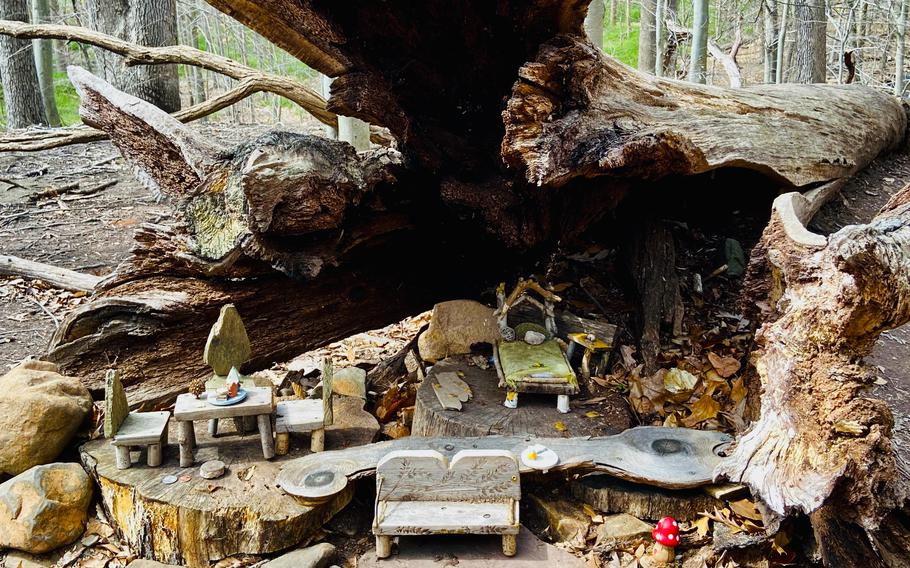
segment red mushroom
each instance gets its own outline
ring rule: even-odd
[[[674,556],[674,548],[679,545],[679,524],[671,517],[665,517],[660,520],[652,531],[652,537],[655,541],[655,547],[652,555],[655,562],[666,564],[673,560]]]

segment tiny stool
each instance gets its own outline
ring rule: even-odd
[[[131,467],[130,451],[131,447],[145,447],[147,451],[147,466],[152,467],[157,467],[161,465],[163,448],[167,443],[167,436],[170,413],[166,411],[128,414],[110,443],[116,448],[116,465],[118,469],[127,469]]]

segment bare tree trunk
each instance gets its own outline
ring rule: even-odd
[[[615,27],[617,23],[618,9],[618,5],[621,0],[610,0],[609,22],[611,27]]]
[[[653,65],[653,71],[656,76],[663,76],[663,56],[666,46],[666,27],[664,22],[667,0],[656,0],[655,7],[654,21],[655,49]]]
[[[896,32],[895,64],[894,95],[900,97],[903,95],[905,84],[904,67],[905,41],[908,0],[900,0],[900,9]]]
[[[795,56],[795,73],[792,82],[801,83],[826,83],[826,29],[825,0],[794,0],[794,20],[796,24]]]
[[[655,54],[655,14],[656,0],[639,0],[640,10],[640,33],[639,38],[638,69],[642,71],[653,72],[654,68]]]
[[[40,90],[45,113],[49,125],[55,127],[62,126],[56,103],[53,77],[54,65],[54,40],[33,40],[33,46],[35,53],[35,59]],[[46,23],[50,21],[50,0],[33,0],[32,7],[33,23]]]
[[[761,7],[763,18],[763,33],[764,77],[764,83],[770,83],[775,82],[778,44],[778,18],[775,0],[763,0]]]
[[[790,10],[790,4],[787,2],[783,4],[777,42],[776,65],[776,71],[775,82],[778,84],[783,83],[786,78],[784,67],[787,29],[789,24],[788,17]]]
[[[94,29],[145,46],[159,46],[174,45],[177,41],[176,0],[163,0],[132,2],[128,0],[86,0],[90,25]],[[179,84],[176,66],[172,65],[124,67],[119,56],[96,50],[97,59],[101,64],[103,78],[125,91],[151,103],[168,112],[180,110]]]
[[[706,77],[708,22],[709,13],[708,0],[693,0],[693,35],[688,80],[697,83],[706,83]]]
[[[603,28],[605,7],[604,0],[593,0],[589,5],[584,24],[586,35],[591,42],[601,50],[603,47]],[[615,18],[615,0],[611,0],[611,18]]]
[[[7,128],[21,128],[39,124],[47,124],[33,52],[32,40],[21,40],[3,36],[0,40],[0,74],[2,82],[7,123]],[[27,0],[0,0],[0,19],[29,22],[29,9]]]

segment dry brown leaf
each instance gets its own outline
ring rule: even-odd
[[[733,381],[732,389],[730,395],[732,400],[735,404],[739,404],[743,400],[744,400],[747,394],[747,391],[744,385],[744,381],[742,377],[741,377]]]
[[[672,395],[679,395],[691,392],[697,384],[698,378],[690,372],[677,368],[673,368],[666,371],[663,378],[663,384],[665,389]]]
[[[735,357],[721,356],[717,355],[711,352],[708,352],[708,359],[719,375],[724,378],[727,378],[738,372],[741,366],[739,361]]]
[[[730,509],[737,515],[749,519],[756,521],[763,521],[763,518],[760,512],[752,501],[748,499],[743,499],[729,502]]]
[[[707,535],[710,529],[710,521],[709,517],[705,515],[706,516],[699,516],[693,523],[694,526],[699,537],[703,537]]]
[[[720,410],[720,404],[708,394],[706,394],[693,404],[688,406],[692,414],[684,419],[682,422],[686,427],[693,427],[700,423],[717,417]]]

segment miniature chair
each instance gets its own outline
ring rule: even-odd
[[[519,531],[519,502],[521,495],[519,465],[514,455],[505,450],[461,450],[448,463],[444,455],[434,450],[391,451],[377,463],[377,496],[373,526],[378,558],[387,558],[391,552],[391,536],[401,535],[448,534],[501,534],[503,554],[513,556],[516,552],[516,536]]]
[[[106,376],[104,434],[106,438],[111,438],[111,444],[116,448],[116,468],[121,469],[131,468],[130,448],[135,447],[145,447],[147,451],[147,463],[149,467],[157,467],[161,465],[163,448],[167,443],[167,436],[170,413],[166,411],[154,412],[130,412],[125,393],[117,371],[108,369]]]
[[[334,421],[332,402],[333,395],[332,388],[333,371],[331,358],[325,357],[323,367],[322,400],[314,399],[290,400],[282,401],[277,404],[276,417],[276,454],[281,455],[288,454],[290,433],[311,433],[311,452],[320,452],[324,450],[325,428],[332,425]]]

